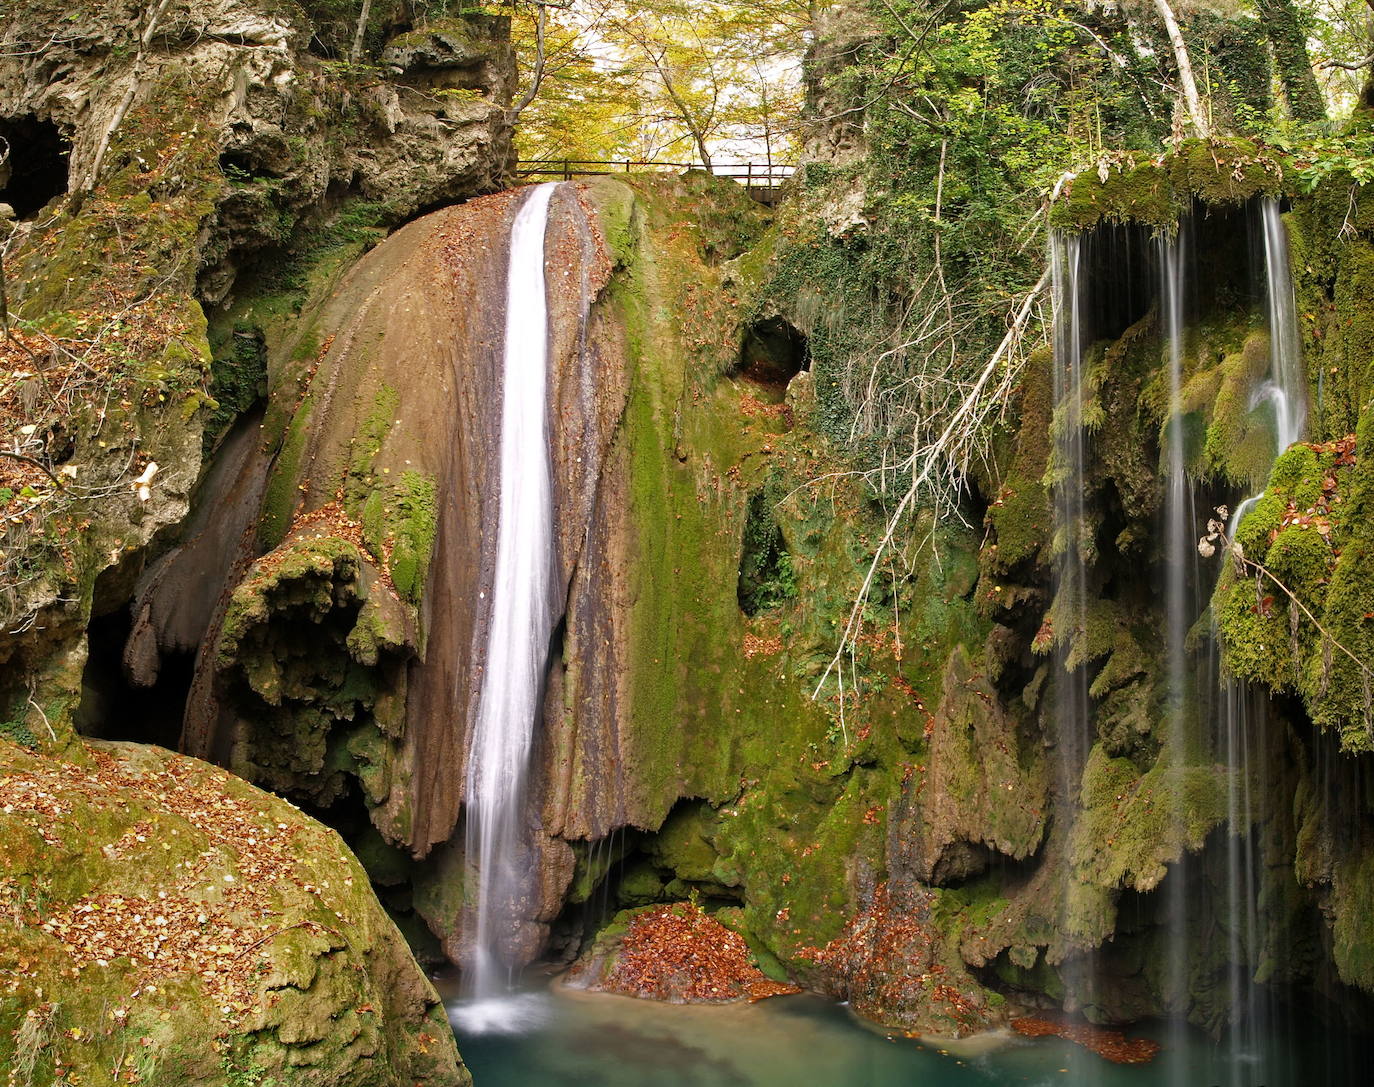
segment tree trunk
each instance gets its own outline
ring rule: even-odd
[[[1211,126],[1198,91],[1188,49],[1171,6],[1167,0],[1154,0],[1155,6],[1169,36],[1179,74],[1180,87],[1188,114],[1198,135],[1205,137],[1210,135]]]
[[[545,4],[536,0],[537,13],[536,22],[536,55],[530,85],[520,99],[508,112],[511,123],[515,122],[521,114],[537,97],[545,75],[547,60],[546,41],[547,9]]]
[[[372,4],[372,0],[363,0],[362,6],[356,27],[355,36],[349,58],[351,64],[357,64],[361,58],[367,24],[370,17],[370,11]]]
[[[1292,0],[1257,0],[1257,8],[1272,47],[1276,67],[1292,119],[1302,124],[1326,120],[1326,106],[1311,65],[1303,32]]]

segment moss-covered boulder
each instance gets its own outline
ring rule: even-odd
[[[445,1087],[468,1083],[439,999],[373,895],[366,873],[335,834],[286,804],[215,768],[149,746],[95,743],[74,745],[58,759],[0,740],[0,960],[8,981],[0,998],[0,1059],[11,1069],[28,1070],[29,1081],[231,1085],[248,1081],[347,1087]]]

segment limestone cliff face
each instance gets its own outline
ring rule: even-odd
[[[233,352],[255,333],[236,328],[232,290],[245,267],[268,266],[278,291],[304,281],[314,263],[343,264],[379,233],[425,206],[499,188],[511,158],[507,106],[513,64],[504,21],[480,16],[411,28],[393,5],[375,4],[356,64],[348,60],[327,6],[220,0],[211,4],[22,1],[0,12],[0,131],[11,149],[0,191],[19,214],[6,243],[9,298],[22,334],[6,346],[6,365],[27,376],[5,421],[5,441],[53,473],[9,480],[8,495],[35,484],[39,507],[11,498],[0,581],[9,635],[0,639],[0,658],[15,660],[14,671],[41,669],[57,645],[78,652],[88,614],[122,606],[148,559],[174,538],[200,474],[202,449],[258,396],[257,379]],[[206,621],[203,609],[166,642],[177,646]],[[132,482],[155,463],[149,493],[140,497]],[[262,294],[261,274],[239,293]],[[156,663],[145,643],[143,678]]]
[[[852,975],[880,987],[899,961],[814,953],[846,929],[845,902],[879,911],[889,871],[979,873],[993,853],[1022,858],[1043,834],[1043,772],[1020,751],[1010,719],[981,726],[969,705],[990,689],[951,648],[985,631],[969,599],[976,571],[960,532],[937,529],[955,549],[900,590],[932,634],[905,654],[881,631],[873,637],[863,698],[808,699],[862,570],[860,533],[877,529],[854,480],[822,497],[812,483],[835,453],[819,430],[802,356],[775,343],[766,366],[740,354],[739,286],[760,215],[734,185],[691,176],[565,185],[556,196],[546,254],[555,331],[551,413],[559,571],[566,603],[532,769],[528,865],[536,874],[520,944],[526,959],[568,939],[554,923],[593,896],[620,895],[618,864],[626,861],[650,901],[701,886],[743,905],[740,924],[775,958],[814,986],[844,993]],[[461,818],[467,733],[475,706],[490,575],[505,242],[517,200],[504,194],[436,213],[408,226],[357,264],[322,307],[272,354],[268,433],[280,436],[246,572],[230,571],[226,603],[205,644],[183,739],[187,746],[354,826],[353,839],[399,909],[418,912],[450,958],[461,957],[463,877]],[[933,830],[922,861],[884,831],[889,808],[911,820],[912,744],[920,744],[922,699],[938,706],[946,669],[957,692],[940,711],[939,787],[959,796],[921,798]],[[929,911],[907,938],[921,943],[952,984],[977,996]],[[946,1009],[919,1000],[901,1012],[903,1024],[950,1025]],[[1007,753],[981,772],[969,768],[982,735]],[[985,830],[978,814],[995,801],[1006,816]],[[1004,794],[1024,760],[1029,778]],[[1000,1014],[980,1003],[979,1022]]]
[[[149,152],[120,145],[124,132],[110,130],[146,105],[165,110],[168,97],[195,98],[192,135],[215,148],[224,180],[198,243],[200,297],[212,303],[225,299],[246,257],[285,242],[297,221],[352,196],[385,205],[385,219],[402,222],[419,208],[498,188],[512,156],[505,107],[509,104],[513,66],[507,24],[494,17],[446,20],[415,29],[400,21],[398,5],[379,4],[363,38],[369,48],[351,65],[340,44],[347,39],[327,5],[265,4],[247,0],[140,4],[110,0],[71,5],[22,0],[5,15],[0,34],[10,47],[0,63],[0,127],[16,127],[16,161],[39,150],[17,142],[36,123],[54,126],[65,144],[69,182],[50,195],[83,189],[98,161],[102,171],[119,166],[119,157]]]
[[[227,605],[210,626],[182,740],[189,750],[222,760],[251,778],[326,807],[344,794],[350,777],[362,783],[371,820],[390,844],[431,860],[426,916],[454,956],[459,927],[453,872],[470,726],[478,692],[495,536],[494,482],[504,301],[504,245],[518,200],[506,193],[433,214],[405,228],[358,263],[298,338],[321,345],[312,355],[284,351],[272,363],[268,428],[281,435],[248,557],[270,548],[243,576],[228,564]],[[574,866],[569,841],[598,839],[625,825],[657,827],[686,783],[682,776],[640,773],[636,768],[671,764],[690,739],[670,740],[677,694],[631,666],[644,637],[675,638],[646,628],[681,621],[636,598],[638,581],[672,576],[645,560],[668,553],[663,538],[690,509],[636,500],[634,473],[661,475],[686,457],[663,421],[687,392],[671,364],[678,338],[640,294],[624,298],[628,267],[655,261],[635,195],[621,185],[563,186],[555,196],[547,252],[553,329],[550,401],[557,557],[565,608],[563,641],[550,682],[531,816],[543,879],[533,916],[545,925],[560,913]],[[733,544],[706,560],[722,569],[711,589],[733,604]],[[658,359],[626,326],[627,307],[670,356]],[[319,624],[327,637],[302,645],[303,622]],[[152,586],[146,602],[155,612],[166,605],[164,589]],[[640,730],[648,698],[665,717]],[[691,582],[675,584],[668,598],[682,609]],[[530,934],[529,957],[545,942],[541,929]],[[633,402],[649,415],[626,418]]]

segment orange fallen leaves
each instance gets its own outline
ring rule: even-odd
[[[743,999],[752,1001],[801,991],[797,987],[770,980],[754,965],[743,937],[721,925],[693,902],[654,907],[633,917],[612,970],[598,988],[620,994],[679,1003],[727,1002]]]
[[[1129,1039],[1120,1031],[1057,1019],[1034,1017],[1022,1017],[1011,1021],[1011,1028],[1025,1037],[1057,1036],[1084,1047],[1110,1061],[1121,1064],[1149,1063],[1162,1048],[1158,1042],[1144,1038]]]
[[[208,837],[207,848],[175,867],[175,875],[163,888],[144,896],[104,891],[85,895],[44,916],[26,916],[23,920],[59,942],[73,963],[73,974],[92,968],[129,969],[136,985],[130,999],[157,993],[164,983],[187,975],[198,976],[226,1020],[236,1021],[254,1005],[266,951],[250,955],[278,933],[296,927],[334,933],[329,927],[309,920],[279,928],[264,919],[279,917],[278,900],[282,882],[295,879],[298,826],[275,821],[270,813],[225,791],[228,775],[174,755],[162,769],[137,769],[103,751],[95,751],[88,766],[69,762],[7,774],[0,782],[0,811],[39,815],[35,829],[52,845],[61,844],[60,825],[83,803],[115,811],[134,801],[153,815],[134,824],[106,851],[112,858],[165,849],[187,823]],[[116,1019],[129,1009],[115,1008]]]

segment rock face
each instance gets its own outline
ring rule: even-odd
[[[268,455],[253,407],[264,395],[264,328],[240,320],[234,306],[271,295],[281,314],[294,314],[314,277],[332,275],[383,233],[423,207],[501,188],[510,162],[509,100],[512,60],[505,20],[485,16],[414,27],[399,22],[401,5],[373,3],[357,56],[334,4],[221,0],[209,3],[21,0],[0,10],[0,132],[13,154],[0,179],[0,203],[13,204],[19,221],[2,223],[12,335],[1,342],[0,438],[29,461],[4,461],[0,553],[0,731],[31,751],[5,759],[60,780],[65,766],[91,763],[71,741],[74,721],[91,733],[175,740],[118,710],[134,698],[150,714],[216,621],[226,569],[241,575],[258,554],[257,525]],[[428,989],[337,839],[320,837],[310,862],[283,861],[282,873],[321,888],[351,880],[346,926],[308,928],[308,897],[261,904],[292,916],[267,982],[237,991],[223,1024],[223,1053],[182,1061],[165,1023],[149,1025],[161,1082],[216,1082],[290,1064],[321,1083],[457,1082],[449,1033]],[[181,875],[152,862],[110,874],[67,831],[77,894],[150,899]],[[102,1033],[107,1026],[63,1018],[53,984],[23,993],[24,1029],[42,1042],[50,1029]],[[106,1073],[129,1039],[66,1051],[67,1034],[41,1046],[73,1066],[99,1058]],[[184,1037],[200,1037],[214,997],[188,974],[187,1007],[205,1015],[177,1026]],[[137,793],[139,773],[112,770],[98,805],[81,810],[97,821],[121,789]],[[104,665],[91,623],[121,625],[127,607],[129,629]],[[115,998],[139,985],[121,977],[95,990]],[[386,652],[388,612],[378,616],[372,651]],[[217,445],[223,455],[203,474],[203,455]],[[376,66],[384,48],[402,42],[384,70]],[[423,541],[406,537],[398,548],[416,557]],[[242,842],[223,862],[249,864]],[[124,751],[129,765],[164,757]],[[302,817],[282,812],[294,835]],[[265,1049],[243,1040],[257,1030]]]
[[[352,196],[379,205],[378,218],[393,223],[412,216],[418,209],[500,187],[512,159],[507,116],[513,69],[508,24],[495,16],[447,20],[399,33],[388,4],[378,4],[365,40],[383,42],[380,79],[370,67],[312,55],[309,48],[320,40],[320,20],[336,19],[325,4],[265,5],[248,0],[132,5],[116,0],[97,0],[73,6],[26,0],[14,6],[0,29],[12,49],[0,65],[0,120],[30,118],[56,127],[68,149],[67,182],[53,196],[85,187],[98,157],[103,170],[116,165],[102,149],[111,125],[141,106],[175,94],[200,98],[193,134],[216,148],[224,181],[201,246],[200,298],[216,304],[229,294],[237,271],[252,253],[282,245],[302,217],[332,210]]]
[[[450,1087],[471,1082],[459,1059],[440,1001],[372,894],[364,871],[335,834],[288,805],[213,767],[154,748],[129,744],[75,743],[57,756],[35,754],[0,739],[0,871],[0,960],[10,981],[0,1011],[0,1058],[8,1068],[31,1068],[30,1080],[215,1085],[269,1077],[301,1084]]]
[[[10,139],[12,158],[0,192],[14,194],[22,212],[7,254],[10,304],[34,340],[9,342],[5,362],[47,373],[7,416],[6,442],[73,474],[64,495],[49,495],[45,520],[82,534],[81,546],[10,527],[4,549],[10,570],[0,577],[10,627],[70,638],[86,620],[64,601],[90,601],[95,580],[113,566],[94,602],[98,613],[124,597],[145,560],[145,546],[181,521],[199,471],[203,429],[213,438],[258,395],[255,379],[239,371],[233,319],[212,308],[210,329],[199,303],[228,304],[236,279],[256,260],[294,285],[321,254],[336,261],[424,206],[500,188],[512,154],[506,114],[512,66],[506,23],[493,17],[454,21],[417,30],[396,26],[390,6],[377,4],[358,65],[317,57],[328,6],[258,5],[246,0],[136,6],[110,0],[71,5],[26,0],[0,13],[0,135]],[[398,54],[396,79],[379,78],[364,64],[400,32],[412,51]],[[461,55],[425,61],[424,43],[434,36],[464,43]],[[151,461],[158,465],[147,497],[140,500],[130,483]],[[0,656],[19,654],[34,639],[6,638]]]

